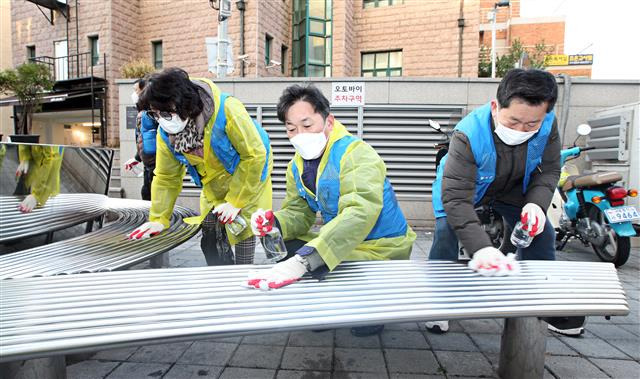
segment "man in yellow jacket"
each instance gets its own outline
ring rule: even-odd
[[[252,229],[256,235],[262,235],[274,226],[280,228],[290,257],[267,270],[262,270],[250,276],[248,284],[257,288],[278,288],[296,281],[307,272],[332,270],[344,261],[408,259],[416,236],[406,221],[396,199],[392,186],[386,176],[386,165],[371,146],[350,134],[342,124],[330,113],[329,102],[317,88],[294,85],[285,90],[278,104],[278,117],[285,125],[288,136],[296,151],[294,158],[288,165],[286,183],[286,196],[281,209],[274,213],[275,218],[267,218],[267,212],[260,210],[252,215]],[[323,224],[318,233],[310,231],[316,220],[317,211],[321,213]]]
[[[260,126],[253,121],[240,101],[221,92],[215,84],[207,79],[190,79],[185,71],[177,68],[171,68],[151,76],[140,98],[142,105],[159,124],[157,139],[155,177],[152,183],[149,221],[128,235],[133,239],[146,238],[159,233],[168,226],[176,199],[181,192],[183,177],[187,171],[198,186],[202,187],[200,199],[200,216],[184,220],[185,222],[203,224],[203,236],[201,244],[208,265],[230,263],[223,258],[230,250],[229,244],[236,245],[235,263],[253,263],[255,239],[249,227],[239,231],[232,224],[237,217],[247,218],[259,208],[271,207],[272,199],[271,174],[273,163],[268,136]]]

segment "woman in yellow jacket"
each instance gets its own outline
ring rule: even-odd
[[[248,226],[238,234],[231,224],[238,216],[246,220],[257,209],[271,207],[272,199],[271,174],[273,161],[267,134],[249,115],[241,102],[222,93],[214,83],[207,79],[190,79],[185,71],[177,68],[171,68],[151,76],[140,98],[143,106],[159,124],[157,139],[155,176],[151,189],[151,204],[149,221],[131,233],[128,238],[135,239],[146,238],[157,234],[168,226],[176,199],[181,191],[184,174],[188,171],[195,183],[202,187],[200,199],[200,215],[184,222],[203,224],[201,246],[208,265],[230,263],[223,258],[230,249],[229,244],[236,246],[235,263],[253,263],[255,238]]]
[[[25,188],[30,188],[30,193],[21,203],[18,208],[21,212],[26,213],[30,212],[38,205],[43,206],[49,198],[60,194],[60,173],[62,164],[64,148],[60,146],[34,145],[24,145],[22,144],[18,146],[19,164],[16,174],[16,178],[23,176]]]

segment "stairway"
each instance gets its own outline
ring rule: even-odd
[[[108,195],[109,197],[118,198],[124,198],[124,191],[121,187],[121,172],[120,153],[120,149],[113,149],[114,155],[111,172]]]

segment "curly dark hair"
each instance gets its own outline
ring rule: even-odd
[[[535,69],[512,69],[506,73],[499,85],[497,91],[497,99],[501,108],[508,108],[513,98],[524,100],[527,104],[535,106],[547,102],[547,113],[553,109],[558,97],[558,89],[556,81],[553,75],[546,71]]]
[[[175,68],[168,68],[160,72],[152,74],[147,78],[145,87],[140,96],[140,100],[141,106],[145,109],[153,108],[159,111],[175,112],[183,119],[189,118],[193,119],[199,115],[203,109],[203,104],[200,94],[201,88],[190,80],[187,72],[182,69],[173,67]]]
[[[330,104],[328,100],[317,87],[311,85],[307,86],[293,85],[284,90],[277,105],[277,115],[279,120],[284,123],[289,108],[298,101],[305,101],[312,105],[315,112],[321,114],[324,120],[329,116],[330,110]]]

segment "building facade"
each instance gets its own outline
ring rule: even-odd
[[[291,76],[332,77],[389,76],[416,77],[476,77],[478,70],[478,37],[481,22],[480,0],[231,0],[231,15],[228,20],[228,37],[231,43],[233,71],[228,76],[250,78]],[[55,108],[48,106],[35,119],[34,128],[49,128],[55,131],[39,131],[46,137],[42,142],[118,145],[118,101],[115,80],[121,78],[120,67],[131,60],[142,59],[152,64],[158,69],[177,66],[196,76],[215,78],[208,61],[206,39],[218,36],[218,9],[222,0],[81,0],[11,0],[11,13],[13,64],[17,65],[35,57],[58,57],[53,68],[57,74],[66,69],[70,75],[83,70],[73,68],[74,60],[89,59],[92,76],[105,81],[104,105],[98,97],[91,105],[77,104],[65,108],[62,103]],[[95,135],[97,125],[105,125],[104,135]],[[48,9],[51,3],[60,8]],[[62,80],[75,79],[63,75]],[[82,141],[76,140],[76,136],[83,136]]]

